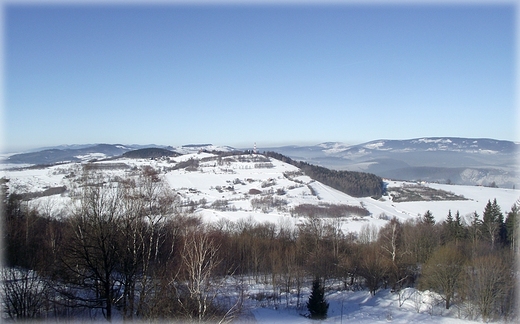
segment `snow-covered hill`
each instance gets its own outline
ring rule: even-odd
[[[182,154],[195,153],[202,151],[220,151],[222,152],[235,151],[234,148],[227,146],[218,146],[210,144],[195,144],[176,147],[161,145],[142,145],[102,144],[94,144],[90,145],[64,145],[34,150],[27,152],[4,154],[0,155],[0,169],[15,168],[17,164],[22,165],[34,165],[73,162],[82,162],[117,157],[122,155],[130,151],[148,148],[159,148]]]
[[[368,142],[363,144],[346,147],[342,150],[334,153],[349,153],[349,151],[361,148],[369,150],[382,151],[407,152],[416,151],[443,151],[460,152],[485,154],[508,153],[512,153],[519,148],[514,142],[491,139],[475,139],[461,138],[437,137],[435,138],[421,138],[406,140],[379,140]]]
[[[378,227],[382,226],[394,216],[403,221],[423,215],[428,209],[432,212],[438,222],[443,221],[450,210],[454,214],[457,210],[464,218],[475,212],[481,215],[488,200],[496,199],[503,212],[507,212],[520,197],[520,190],[427,183],[420,184],[407,182],[386,180],[388,194],[377,200],[369,197],[355,198],[311,179],[294,166],[260,155],[234,155],[223,157],[213,153],[201,152],[185,154],[181,156],[151,160],[122,158],[93,163],[107,176],[129,177],[134,169],[149,165],[160,171],[163,178],[180,197],[185,204],[193,203],[197,208],[193,211],[207,221],[214,222],[226,220],[234,221],[246,218],[251,218],[259,222],[269,221],[277,224],[281,222],[296,224],[303,220],[303,215],[294,212],[296,207],[308,204],[325,208],[331,205],[349,206],[353,208],[345,212],[342,218],[342,227],[344,232],[358,232],[366,224],[373,224]],[[77,185],[77,180],[81,173],[83,163],[68,163],[46,167],[5,170],[2,177],[9,179],[9,191],[19,193],[42,192],[51,188],[67,188],[64,193],[36,198],[29,203],[44,206],[51,206],[56,213],[69,203],[69,194]],[[403,189],[419,191],[429,187],[441,199],[456,199],[458,200],[403,201],[395,199],[398,192],[403,192]]]

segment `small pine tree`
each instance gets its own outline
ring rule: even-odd
[[[474,246],[475,246],[477,242],[481,239],[482,233],[481,229],[482,227],[482,222],[479,218],[479,214],[475,211],[471,220],[471,224],[468,229],[468,233]]]
[[[324,289],[321,285],[320,279],[316,278],[313,282],[312,286],[312,290],[311,294],[307,303],[307,307],[310,313],[310,319],[326,319],[329,306],[329,303],[325,300],[324,293]]]
[[[461,216],[459,211],[457,210],[454,222],[456,238],[457,240],[462,239],[464,239],[466,236],[466,230],[462,222]]]
[[[429,210],[427,210],[425,214],[423,216],[423,222],[429,225],[434,225],[435,223],[435,219],[431,211]]]
[[[445,222],[443,223],[444,233],[444,240],[447,242],[451,241],[456,239],[456,235],[455,230],[456,232],[455,224],[451,211],[452,210],[449,210],[448,215]]]
[[[453,218],[451,212],[451,210],[449,210],[448,215],[446,221],[447,225],[450,226],[453,224]]]

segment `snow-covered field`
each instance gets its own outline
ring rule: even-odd
[[[357,323],[433,323],[454,324],[473,323],[478,322],[478,318],[470,318],[465,305],[452,305],[449,310],[444,309],[445,303],[441,296],[432,291],[420,291],[413,288],[406,288],[398,292],[393,292],[389,289],[381,289],[373,296],[366,290],[342,290],[342,283],[336,280],[330,280],[326,282],[325,298],[329,305],[327,318],[323,320],[313,320],[309,318],[306,304],[310,294],[311,281],[304,282],[301,292],[299,304],[296,290],[289,293],[280,293],[277,299],[268,298],[264,296],[272,296],[272,286],[268,284],[258,283],[252,278],[245,277],[244,282],[244,300],[241,313],[236,320],[237,323]],[[225,295],[240,294],[235,290]],[[230,283],[229,287],[236,287],[236,284]]]
[[[373,224],[379,227],[383,225],[394,216],[403,221],[423,215],[428,209],[432,212],[437,222],[442,222],[451,209],[453,216],[458,210],[464,220],[475,212],[481,216],[488,200],[496,199],[504,214],[508,212],[516,201],[520,198],[520,190],[474,186],[467,186],[426,183],[421,185],[462,195],[467,200],[445,201],[424,201],[394,202],[390,196],[383,196],[379,201],[369,197],[355,198],[315,181],[300,173],[296,167],[274,159],[265,160],[263,156],[246,155],[239,159],[233,156],[220,159],[212,153],[191,153],[170,160],[128,159],[120,159],[98,163],[112,168],[103,168],[106,175],[123,177],[131,173],[134,168],[149,165],[159,170],[171,188],[177,192],[185,201],[190,200],[196,202],[203,200],[207,203],[194,212],[205,220],[211,222],[223,219],[234,221],[244,218],[252,218],[258,222],[289,223],[295,224],[302,220],[297,217],[291,217],[290,210],[300,204],[343,204],[365,208],[370,212],[369,216],[353,216],[344,218],[342,228],[346,232],[358,232],[364,224]],[[77,185],[75,181],[81,172],[81,163],[69,163],[38,169],[4,170],[2,177],[8,178],[11,192],[38,192],[53,187],[65,186],[69,189]],[[252,189],[286,201],[286,208],[254,209],[250,200],[262,196],[249,193]],[[50,201],[57,211],[68,203],[69,198],[66,193],[36,199],[31,203],[39,205]],[[172,170],[177,163],[189,161],[190,159],[197,160],[199,165],[194,168],[183,168]],[[412,185],[401,181],[385,180],[389,189]],[[227,208],[218,210],[210,207],[216,201],[227,201]]]
[[[476,322],[462,317],[463,313],[453,307],[449,310],[443,309],[443,303],[438,295],[429,291],[421,292],[412,288],[405,288],[400,294],[394,293],[387,289],[379,291],[375,296],[371,296],[368,291],[331,291],[325,295],[329,304],[328,317],[324,320],[316,321],[303,316],[308,313],[305,306],[308,296],[308,292],[302,300],[303,306],[299,309],[294,306],[287,307],[284,297],[278,307],[272,305],[258,306],[259,302],[255,301],[246,303],[245,315],[248,307],[252,317],[243,316],[238,322],[275,323],[370,323],[443,323],[448,324]],[[296,303],[293,298],[292,303]]]

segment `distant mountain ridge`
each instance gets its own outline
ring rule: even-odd
[[[2,163],[17,164],[52,164],[66,162],[78,162],[116,157],[128,153],[132,156],[137,157],[159,157],[162,151],[165,156],[172,156],[182,154],[195,153],[202,150],[213,151],[232,151],[236,149],[228,146],[217,146],[210,144],[193,144],[181,146],[175,148],[171,146],[150,144],[151,145],[133,145],[111,144],[93,144],[91,145],[63,145],[55,147],[51,147],[40,150],[33,150],[29,152],[14,154],[6,158]],[[131,151],[139,151],[134,153]]]
[[[520,151],[520,144],[510,141],[480,138],[434,137],[426,137],[406,140],[377,140],[355,145],[349,145],[338,142],[328,142],[310,146],[290,146],[265,148],[265,150],[278,152],[294,159],[304,161],[333,169],[369,172],[385,178],[404,180],[421,180],[434,182],[475,185],[495,185],[505,187],[511,187],[520,185],[520,179],[516,167]]]
[[[512,153],[518,149],[518,144],[510,141],[487,139],[474,139],[446,137],[437,137],[433,138],[421,138],[406,140],[377,140],[357,145],[346,146],[341,143],[324,143],[317,145],[324,148],[326,152],[332,154],[347,153],[364,150],[404,152],[437,151],[444,151],[493,154],[494,153]]]
[[[118,144],[95,144],[95,145],[76,148],[66,148],[62,149],[56,148],[51,148],[33,152],[14,154],[7,158],[5,162],[15,164],[19,163],[32,164],[50,164],[62,162],[77,162],[95,158],[103,158],[120,155],[128,151],[132,150],[132,148]]]

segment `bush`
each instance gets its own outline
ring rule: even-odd
[[[252,188],[252,189],[249,190],[249,194],[252,195],[257,195],[263,193],[260,190]]]

